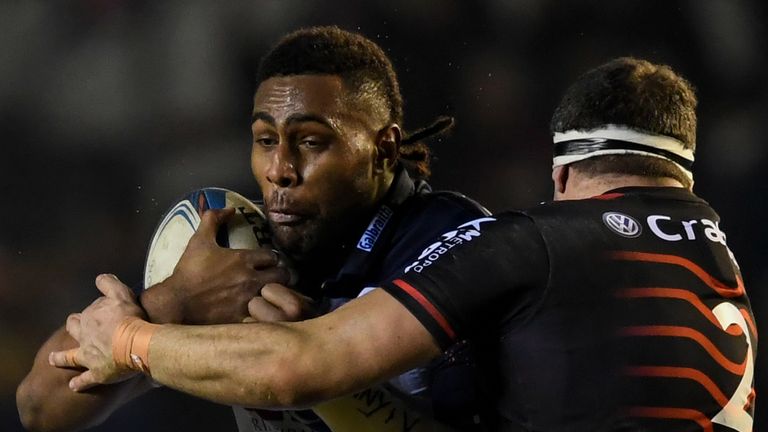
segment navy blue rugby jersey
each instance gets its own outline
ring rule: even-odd
[[[621,188],[591,199],[545,203],[524,212],[506,213],[493,218],[478,218],[449,231],[429,246],[384,288],[401,302],[423,323],[443,348],[467,338],[477,349],[479,367],[489,388],[493,414],[486,418],[492,430],[576,431],[751,431],[754,409],[753,378],[757,340],[756,327],[737,262],[728,247],[717,215],[706,202],[682,188]]]
[[[459,193],[446,191],[432,191],[428,183],[411,179],[405,170],[401,169],[397,174],[387,195],[336,274],[322,282],[322,297],[336,307],[384,283],[399,274],[408,262],[412,261],[438,235],[466,220],[488,215],[488,211],[476,202]],[[410,371],[392,380],[388,389],[408,400],[443,423],[463,431],[479,430],[478,414],[482,391],[474,380],[474,365],[470,347],[465,343],[456,343],[445,354],[425,368]],[[235,407],[235,413],[239,431],[268,431],[293,430],[305,432],[328,431],[327,427],[310,411],[268,411]],[[371,404],[370,409],[376,409],[377,395],[364,394],[359,398]]]

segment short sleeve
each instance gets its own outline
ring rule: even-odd
[[[435,239],[415,260],[406,266],[400,274],[383,284],[383,288],[405,306],[430,332],[443,349],[459,340],[492,337],[494,332],[501,327],[520,325],[535,309],[545,292],[548,279],[549,264],[544,240],[529,216],[518,213],[507,213],[496,217],[483,217],[465,223]]]

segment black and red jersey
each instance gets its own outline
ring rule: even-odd
[[[683,188],[622,188],[592,199],[545,203],[527,211],[477,219],[442,235],[385,288],[415,314],[444,348],[460,340],[471,340],[480,353],[478,360],[489,395],[489,422],[495,430],[578,431],[751,431],[754,408],[753,377],[757,339],[755,323],[739,270],[717,216],[707,203]]]

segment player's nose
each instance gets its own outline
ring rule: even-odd
[[[288,144],[280,143],[277,147],[276,151],[273,152],[267,172],[267,178],[270,183],[282,188],[293,187],[299,183],[298,157]]]

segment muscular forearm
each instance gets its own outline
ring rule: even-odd
[[[381,290],[376,290],[318,318],[294,323],[257,323],[202,326],[156,325],[136,318],[141,315],[128,289],[114,278],[99,277],[96,284],[105,295],[83,311],[79,319],[72,321],[72,331],[79,334],[80,348],[73,352],[61,351],[51,354],[52,362],[61,368],[80,364],[90,370],[72,379],[73,389],[84,390],[97,383],[108,382],[129,368],[151,373],[156,381],[184,392],[221,403],[268,408],[305,406],[353,392],[427,362],[439,354],[440,350],[427,330],[395,299]]]
[[[56,331],[41,348],[35,358],[32,369],[19,386],[16,395],[20,419],[26,428],[33,431],[61,431],[82,429],[103,422],[118,406],[150,388],[149,382],[146,378],[138,377],[118,384],[99,386],[87,392],[75,393],[68,388],[68,381],[80,371],[57,368],[49,365],[48,360],[49,352],[76,347],[77,343],[63,328]]]
[[[149,361],[153,379],[167,386],[220,403],[255,407],[274,408],[301,405],[307,402],[308,394],[297,394],[295,379],[300,371],[301,351],[312,348],[301,344],[307,342],[300,332],[286,324],[239,324],[220,326],[163,326],[153,335],[149,350]]]
[[[386,293],[374,293],[354,301],[332,313],[315,319],[296,323],[242,324],[219,326],[163,326],[153,335],[149,348],[150,369],[154,379],[176,389],[221,403],[270,408],[283,407],[303,407],[356,391],[428,361],[440,352],[425,329]],[[387,304],[393,309],[382,309]]]

